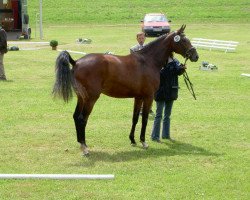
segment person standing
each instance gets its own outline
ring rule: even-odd
[[[145,34],[144,32],[140,32],[138,33],[137,33],[136,37],[138,44],[137,44],[134,46],[130,48],[130,53],[131,53],[141,50],[144,46],[145,41],[146,39]],[[154,115],[154,112],[152,110],[152,105],[151,108],[149,112],[149,114]],[[142,107],[140,113],[141,115],[142,113]]]
[[[130,53],[131,53],[141,50],[143,48],[144,44],[146,37],[145,39],[145,34],[142,32],[138,32],[140,33],[137,33],[136,37],[138,44],[137,44],[134,46],[130,48]]]
[[[163,124],[162,131],[162,139],[171,139],[170,134],[170,116],[172,111],[173,103],[178,97],[178,91],[179,87],[178,80],[178,76],[183,74],[184,73],[186,68],[185,65],[180,64],[178,60],[174,58],[170,57],[167,64],[161,69],[160,74],[160,84],[159,88],[156,92],[155,94],[156,108],[156,112],[152,131],[151,136],[152,141],[160,142],[160,133],[163,110],[164,110]]]
[[[5,72],[4,67],[3,61],[4,57],[4,54],[7,53],[7,35],[5,31],[2,27],[0,23],[0,80],[6,80]]]

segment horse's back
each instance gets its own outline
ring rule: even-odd
[[[102,77],[106,79],[113,78],[120,76],[122,73],[125,77],[129,70],[134,70],[136,69],[130,66],[129,56],[118,56],[114,55],[98,54],[89,54],[85,56],[76,61],[76,65],[74,67],[74,72],[76,77],[84,76],[85,77],[87,76],[89,80],[89,76]]]

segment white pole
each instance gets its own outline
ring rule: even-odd
[[[40,21],[39,19],[40,23],[40,39],[43,39],[43,33],[42,20],[42,0],[40,0],[40,7],[39,5],[40,11]]]
[[[80,54],[85,55],[88,53],[76,51],[69,50],[65,50],[67,51],[70,53]],[[58,49],[57,51],[61,52],[64,51],[64,50]]]
[[[250,77],[250,74],[242,73],[241,76],[245,76]]]
[[[99,175],[81,174],[0,174],[0,179],[114,179],[114,175],[108,174]]]

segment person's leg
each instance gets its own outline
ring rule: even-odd
[[[162,139],[170,139],[170,117],[172,109],[173,103],[173,101],[165,101],[165,108],[164,113],[163,124],[162,135]]]
[[[4,69],[3,60],[4,54],[1,54],[0,52],[0,80],[6,80],[5,72]]]
[[[151,139],[154,140],[159,140],[160,134],[161,122],[163,109],[164,107],[164,101],[156,101],[156,111],[153,127],[151,135]]]

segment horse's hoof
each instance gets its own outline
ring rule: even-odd
[[[83,144],[81,144],[81,147],[80,147],[83,153],[83,156],[88,156],[89,154],[89,152],[87,146]]]
[[[82,156],[84,157],[88,157],[90,155],[89,152],[83,152]]]
[[[137,144],[135,143],[131,143],[132,148],[133,147],[137,146]]]
[[[84,156],[88,156],[89,154],[88,148],[86,146],[83,150],[83,154]]]
[[[141,142],[142,144],[142,146],[144,149],[148,149],[149,145],[145,142]]]

